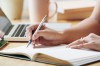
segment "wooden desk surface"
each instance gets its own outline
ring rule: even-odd
[[[34,62],[22,60],[16,59],[11,58],[3,57],[0,56],[0,66],[15,66],[13,65],[18,66],[56,66],[54,65],[44,64],[42,63]],[[10,42],[2,49],[7,49],[16,47],[21,46],[27,44],[27,42]],[[91,64],[85,66],[100,66],[100,62],[98,62]],[[75,24],[79,21],[72,21],[72,24]],[[66,22],[66,20],[61,21],[63,20],[59,20],[59,22]],[[69,20],[68,22],[70,22]]]

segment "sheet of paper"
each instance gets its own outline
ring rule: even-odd
[[[72,63],[78,64],[82,64],[96,60],[100,59],[100,52],[92,51],[88,50],[84,50],[76,49],[66,48],[66,46],[65,45],[57,46],[50,47],[46,47],[42,48],[44,47],[40,48],[32,48],[31,44],[27,49],[26,46],[27,45],[16,48],[2,51],[4,52],[11,53],[25,53],[32,57],[34,54],[38,53],[42,53],[53,57],[68,61]],[[78,62],[81,61],[80,63]]]
[[[51,46],[53,47],[49,46],[44,46],[40,47],[42,46],[35,48],[33,48],[31,44],[27,49],[26,46],[28,45],[23,46],[19,47],[6,50],[0,51],[1,52],[11,54],[25,54],[23,55],[27,54],[28,57],[32,58],[34,54],[39,53],[43,53],[45,49],[46,50],[48,50],[46,52],[48,53],[49,50],[53,50],[61,48],[64,48],[66,46]]]

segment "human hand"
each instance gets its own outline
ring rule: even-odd
[[[44,26],[42,26],[43,29],[38,31],[37,34],[36,33],[33,37],[32,32],[33,31],[38,27],[38,24],[35,25],[32,25],[27,27],[26,31],[26,35],[29,40],[32,39],[32,43],[35,44],[40,44],[50,46],[58,45],[63,43],[63,38],[64,40],[63,35],[63,33],[59,31],[56,31],[52,29],[48,28]]]
[[[28,40],[32,39],[32,32],[35,31],[38,26],[38,24],[34,24],[36,25],[31,25],[27,27],[26,28],[26,33],[25,34]]]
[[[100,36],[99,36],[95,34],[92,33],[87,36],[83,38],[77,40],[73,42],[66,46],[68,47],[78,49],[85,48],[95,50],[100,51]]]

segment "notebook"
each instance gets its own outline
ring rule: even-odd
[[[2,10],[1,8],[0,11],[0,37],[3,36],[4,36],[5,40],[10,41],[27,41],[27,38],[25,37],[26,27],[30,25],[30,22],[26,22],[20,23],[21,22],[17,23],[11,23],[11,22],[6,16]],[[55,30],[55,28],[58,29],[65,29],[70,27],[71,25],[72,24],[64,23],[46,23],[45,25],[48,27],[54,28]]]
[[[64,45],[54,46],[50,47],[52,46],[44,47],[46,46],[42,47],[40,46],[39,48],[39,46],[36,48],[32,48],[31,44],[27,49],[26,46],[27,45],[19,47],[6,50],[4,50],[0,51],[0,56],[2,56],[14,58],[25,60],[40,62],[45,63],[53,64],[59,66],[66,66],[66,65],[70,66],[75,65],[73,66],[78,66],[82,65],[96,61],[100,61],[100,52],[88,50],[76,49],[66,48],[66,46]]]

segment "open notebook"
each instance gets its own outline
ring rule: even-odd
[[[27,48],[26,49],[26,45],[24,46],[18,47],[16,48],[5,50],[0,51],[0,55],[3,56],[14,58],[17,58],[27,60],[41,62],[45,63],[54,64],[58,66],[61,65],[61,66],[65,66],[69,65],[67,66],[75,65],[77,66],[85,64],[96,61],[100,60],[100,52],[92,51],[88,50],[84,50],[76,49],[66,48],[66,46],[64,45],[49,47],[38,47],[33,49],[31,45]]]

